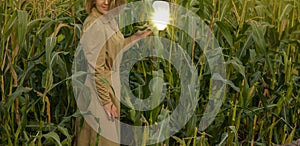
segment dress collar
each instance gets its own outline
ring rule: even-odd
[[[103,23],[108,23],[113,20],[113,18],[112,14],[109,13],[105,14],[104,15],[99,12],[96,8],[92,8],[91,14],[95,17],[98,18],[101,16],[103,17],[100,18]]]

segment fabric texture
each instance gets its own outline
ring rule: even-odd
[[[79,146],[95,145],[102,146],[117,146],[120,139],[120,126],[119,119],[113,121],[109,120],[102,106],[112,101],[116,106],[120,114],[120,103],[118,98],[120,97],[120,87],[119,66],[122,56],[123,48],[130,43],[130,39],[125,39],[123,35],[119,30],[118,25],[114,18],[109,15],[101,15],[94,7],[92,11],[86,19],[83,26],[83,33],[80,42],[82,46],[86,60],[87,60],[89,72],[94,74],[96,76],[88,76],[84,84],[89,88],[91,99],[86,111],[91,113],[88,115],[84,115],[84,121],[81,117],[76,119],[75,128],[75,135],[74,145]],[[80,103],[86,102],[85,97],[83,96],[76,101]],[[100,131],[102,136],[98,135],[96,131]],[[79,109],[86,109],[83,107],[79,107]],[[116,142],[109,141],[111,140]]]

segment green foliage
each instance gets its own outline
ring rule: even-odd
[[[209,68],[200,48],[194,45],[186,34],[175,28],[169,27],[167,31],[160,34],[182,44],[194,62],[198,62],[200,86],[198,106],[195,113],[186,126],[175,135],[162,143],[169,145],[266,145],[290,143],[300,137],[299,117],[300,109],[300,4],[299,0],[292,0],[286,1],[276,0],[171,0],[169,1],[187,8],[196,13],[213,31],[223,51],[226,60],[228,87],[226,91],[226,97],[214,122],[204,131],[199,131],[197,127],[203,114],[208,101],[207,97],[210,89],[210,75]],[[87,14],[85,13],[83,1],[77,0],[28,1],[0,0],[1,47],[0,72],[1,95],[0,118],[0,143],[4,145],[71,145],[74,134],[74,118],[79,116],[74,98],[70,79],[72,75],[71,71],[74,53],[79,40],[82,23]],[[131,89],[135,95],[141,94],[143,98],[147,98],[150,93],[148,86],[151,78],[162,75],[167,82],[168,98],[162,102],[160,106],[151,111],[141,112],[126,108],[122,108],[122,120],[135,125],[154,124],[170,114],[179,103],[180,80],[176,70],[169,64],[159,59],[139,61],[130,72]],[[160,80],[152,84],[154,89],[160,88]],[[128,27],[134,29],[137,27]]]
[[[82,22],[86,15],[81,1],[22,1],[8,0],[6,1],[1,1],[0,19],[1,33],[1,59],[0,63],[1,69],[0,79],[1,83],[1,100],[0,121],[1,125],[0,129],[1,133],[0,139],[0,143],[4,145],[71,145],[73,134],[73,118],[79,114],[73,114],[76,110],[76,105],[73,97],[71,84],[69,78],[71,76],[72,58],[80,36]]]

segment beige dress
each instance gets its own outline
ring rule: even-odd
[[[130,39],[125,39],[123,35],[119,30],[117,23],[113,17],[102,15],[94,8],[85,21],[83,27],[83,34],[80,42],[83,48],[85,58],[87,59],[89,72],[94,73],[97,77],[88,77],[85,83],[85,85],[89,87],[91,94],[91,101],[87,110],[91,112],[91,115],[85,115],[83,120],[79,118],[76,121],[74,145],[83,146],[94,145],[98,144],[98,146],[110,146],[119,145],[120,139],[120,124],[118,119],[113,121],[109,120],[102,106],[112,101],[120,112],[120,103],[118,98],[120,97],[120,89],[119,66],[123,47],[130,43]],[[85,102],[82,98],[76,101],[80,109],[84,109],[79,103]],[[96,133],[101,129],[101,136]],[[105,79],[108,83],[102,80]]]

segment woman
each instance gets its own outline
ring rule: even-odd
[[[85,116],[84,120],[76,119],[75,137],[74,144],[80,146],[94,145],[109,146],[119,145],[120,140],[119,137],[119,125],[118,120],[113,119],[119,119],[120,109],[120,104],[118,99],[120,95],[120,87],[118,71],[118,62],[121,61],[117,57],[124,47],[145,37],[151,34],[150,30],[139,31],[133,35],[125,39],[121,32],[119,30],[117,23],[113,17],[109,12],[110,10],[119,6],[125,3],[125,0],[86,0],[86,9],[89,14],[83,25],[83,34],[80,42],[83,48],[85,58],[87,59],[89,71],[95,74],[95,78],[85,83],[89,87],[91,87],[91,94],[92,98],[89,106],[89,110],[93,110],[92,112],[93,116]],[[97,128],[93,127],[95,124],[99,124],[99,121],[95,120],[95,117],[99,117],[101,131],[99,136],[97,131],[96,133]],[[95,88],[92,88],[94,83]],[[107,82],[103,81],[104,78]],[[113,84],[113,90],[111,87]]]

